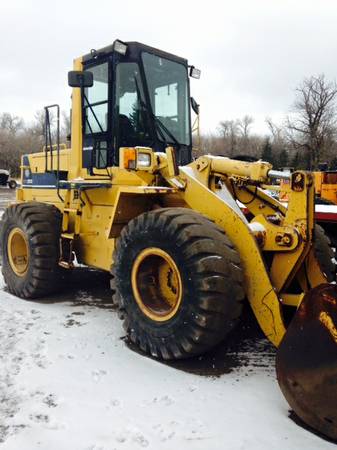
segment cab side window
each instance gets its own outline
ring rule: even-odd
[[[106,62],[102,64],[88,68],[89,71],[93,73],[94,83],[92,87],[84,89],[84,109],[85,123],[84,128],[86,134],[103,133],[107,132],[108,124],[108,83],[109,79],[108,68],[108,63]]]

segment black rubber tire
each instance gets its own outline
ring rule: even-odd
[[[335,252],[332,247],[332,243],[322,227],[316,223],[315,228],[315,236],[314,247],[315,255],[322,271],[326,275],[328,283],[336,280],[336,265],[334,261],[335,256]]]
[[[67,271],[58,265],[59,257],[59,240],[61,229],[61,214],[57,208],[51,205],[35,202],[26,202],[28,203],[15,204],[8,207],[3,214],[0,224],[0,247],[2,259],[2,272],[4,279],[9,291],[19,297],[27,299],[39,298],[57,291],[62,285]],[[10,231],[16,227],[20,228],[24,233],[28,241],[29,253],[29,263],[27,271],[24,276],[19,276],[13,271],[8,258],[7,242]]]
[[[14,180],[12,179],[8,181],[8,185],[10,189],[16,189],[17,187],[17,182]]]
[[[213,223],[204,217],[186,208],[165,208],[144,213],[132,220],[122,231],[116,245],[112,275],[113,298],[119,309],[119,317],[124,320],[123,325],[131,341],[144,351],[159,359],[176,359],[188,357],[203,353],[219,343],[233,328],[241,314],[244,295],[243,282],[243,272],[241,268],[239,255],[225,233]],[[183,297],[179,308],[172,318],[163,322],[154,321],[143,313],[134,299],[131,282],[131,273],[134,260],[141,251],[149,247],[158,247],[165,251],[173,258],[181,275],[183,287]]]

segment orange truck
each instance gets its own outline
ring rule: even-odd
[[[315,186],[316,196],[322,200],[326,200],[328,204],[329,203],[337,204],[337,171],[326,171],[324,172],[314,172],[315,182]]]

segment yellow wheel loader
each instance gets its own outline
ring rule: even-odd
[[[197,113],[197,103],[190,97],[189,76],[198,77],[201,73],[184,59],[136,42],[117,42],[76,59],[67,80],[72,88],[71,149],[59,142],[59,105],[46,106],[45,146],[42,152],[23,156],[21,170],[21,186],[17,191],[16,202],[8,207],[1,220],[1,246],[3,275],[9,291],[22,298],[30,299],[42,297],[58,289],[72,270],[76,270],[76,262],[111,272],[113,297],[131,341],[153,357],[166,359],[185,358],[205,352],[223,340],[240,318],[243,302],[248,301],[265,336],[277,347],[277,374],[282,391],[296,414],[312,427],[333,439],[337,439],[337,293],[334,283],[335,273],[329,241],[314,221],[314,184],[312,174],[299,170],[289,175],[273,170],[271,165],[263,161],[247,162],[208,155],[192,160],[190,103]],[[279,189],[272,181],[287,176],[288,203],[287,208],[267,192]],[[51,129],[52,109],[57,128],[56,134]]]

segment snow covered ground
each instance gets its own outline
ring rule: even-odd
[[[274,350],[248,321],[242,324],[228,348],[224,344],[206,357],[168,365],[143,356],[129,348],[125,341],[123,330],[111,303],[107,275],[82,268],[74,276],[73,282],[66,293],[37,302],[20,300],[7,293],[1,277],[0,286],[0,450],[46,450],[135,450],[143,448],[158,450],[224,450],[253,450],[334,449],[335,445],[323,440],[295,424],[288,416],[288,407],[277,385],[274,372]]]

